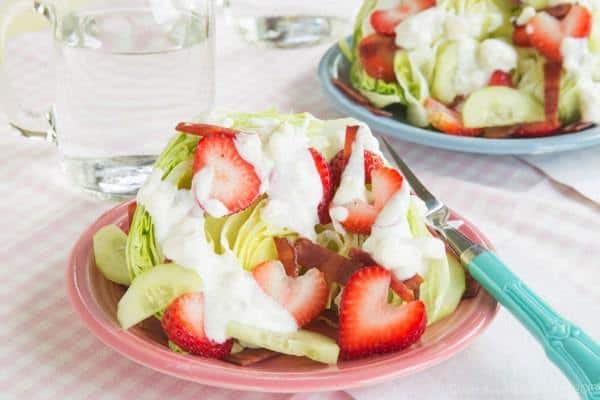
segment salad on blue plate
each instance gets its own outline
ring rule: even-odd
[[[201,123],[179,123],[176,133],[156,162],[154,170],[129,208],[129,221],[125,231],[114,225],[101,228],[94,237],[95,263],[105,277],[128,288],[118,304],[118,321],[126,330],[149,318],[158,318],[171,347],[175,351],[247,365],[280,354],[304,356],[324,364],[405,349],[419,340],[426,327],[453,313],[466,293],[465,271],[440,240],[432,235],[425,224],[424,204],[413,194],[400,172],[386,160],[368,126],[354,119],[320,120],[307,113],[283,114],[271,110],[260,113],[217,112]]]
[[[354,99],[378,110],[402,110],[404,119],[417,127],[431,127],[443,133],[462,136],[500,138],[506,137],[527,138],[579,131],[587,128],[600,121],[600,3],[593,0],[396,0],[365,0],[357,17],[352,44],[340,43],[341,50],[350,61],[349,86],[344,89]]]

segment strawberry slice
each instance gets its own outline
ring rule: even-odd
[[[563,37],[560,21],[549,14],[545,12],[539,12],[527,23],[526,30],[529,36],[530,43],[543,55],[551,61],[561,62],[562,58],[560,47]]]
[[[531,47],[531,44],[529,36],[526,29],[526,25],[523,25],[519,26],[514,26],[514,28],[512,36],[512,41],[514,45],[521,47]]]
[[[161,324],[168,338],[183,350],[189,353],[206,357],[221,359],[229,354],[233,344],[233,340],[229,339],[223,343],[218,343],[211,340],[205,335],[204,326],[204,300],[203,293],[187,293],[176,298],[167,308],[164,315],[161,320]]]
[[[394,82],[396,78],[394,70],[394,58],[397,48],[393,37],[376,34],[372,34],[365,37],[360,41],[358,51],[361,64],[368,75],[376,79],[380,79],[386,82]]]
[[[379,266],[368,266],[360,269],[353,274],[344,289],[340,306],[339,331],[339,343],[341,350],[341,357],[347,360],[404,349],[416,342],[424,332],[427,320],[424,303],[419,300],[412,301],[398,306],[394,306],[388,303],[388,292],[392,278],[391,272]]]
[[[342,206],[347,210],[347,217],[341,223],[344,228],[350,232],[362,234],[370,234],[372,225],[373,225],[379,213],[384,207],[387,202],[401,187],[403,182],[403,178],[397,170],[391,168],[383,167],[372,172],[372,192],[373,202],[372,204],[357,200]]]
[[[482,132],[482,129],[476,128],[468,128],[464,127],[460,114],[456,111],[448,107],[442,103],[428,96],[424,104],[430,124],[435,128],[445,133],[460,136],[480,136]]]
[[[309,148],[309,150],[313,159],[321,180],[323,195],[321,201],[318,206],[318,210],[319,220],[322,225],[331,222],[328,210],[333,196],[332,181],[331,171],[329,165],[323,155],[314,148]]]
[[[567,13],[561,22],[562,32],[567,36],[577,38],[584,38],[589,36],[591,32],[592,22],[592,15],[588,9],[580,5],[572,5]]]
[[[304,326],[318,316],[324,308],[326,304],[329,290],[322,272],[314,268],[308,270],[304,275],[296,277],[290,277],[286,275],[283,265],[278,261],[270,260],[259,264],[253,270],[253,275],[256,281],[265,293],[274,299],[291,313],[297,321],[299,327]]]
[[[398,24],[408,17],[435,5],[435,0],[402,0],[399,5],[391,9],[381,10],[376,10],[371,14],[370,21],[373,28],[378,34],[391,36],[395,36],[395,29]]]
[[[507,72],[500,70],[495,70],[492,74],[489,81],[489,86],[500,86],[513,87],[513,83],[511,74]]]
[[[527,23],[526,28],[530,43],[543,55],[550,61],[562,63],[561,45],[562,41],[565,37],[583,38],[589,36],[591,30],[592,16],[588,9],[582,6],[574,4],[569,9],[567,13],[562,20],[554,17],[549,13],[545,11],[539,12]]]
[[[203,137],[218,134],[224,134],[233,137],[238,133],[238,131],[231,129],[213,125],[197,123],[181,122],[176,125],[176,130],[184,133]]]
[[[252,165],[241,157],[235,146],[234,138],[227,133],[215,133],[200,140],[196,149],[195,158],[193,169],[195,175],[209,167],[212,172],[212,180],[209,188],[201,188],[203,195],[198,196],[198,190],[194,189],[198,203],[203,209],[207,209],[206,202],[215,199],[221,202],[228,210],[227,215],[241,211],[251,205],[259,195],[261,181]]]

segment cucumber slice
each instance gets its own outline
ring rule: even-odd
[[[119,322],[124,330],[163,310],[177,297],[185,293],[199,291],[203,285],[199,276],[195,271],[173,264],[162,264],[143,272],[134,279],[129,288],[118,303],[117,316]]]
[[[469,96],[464,104],[462,111],[462,116],[464,125],[469,128],[476,128],[502,126],[531,122],[537,122],[545,120],[543,105],[538,102],[532,94],[508,87],[492,86],[475,91]]]
[[[455,42],[448,42],[440,47],[437,59],[432,86],[432,96],[444,103],[448,104],[452,102],[457,95],[454,83],[457,66],[457,46]]]
[[[280,333],[268,331],[240,324],[236,322],[230,322],[227,327],[227,335],[246,343],[264,348],[281,353],[297,356],[304,356],[319,362],[329,364],[336,364],[339,353],[339,347],[335,341],[329,337],[313,332],[304,330],[300,330],[290,333]]]
[[[125,251],[127,240],[127,236],[117,225],[107,225],[98,230],[93,237],[93,246],[96,265],[105,277],[111,281],[119,284],[128,286],[130,283],[129,271],[128,273]]]

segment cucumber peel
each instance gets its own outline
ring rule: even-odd
[[[202,281],[198,274],[194,271],[175,264],[162,264],[145,271],[138,275],[132,282],[130,286],[118,303],[117,312],[117,318],[122,328],[127,329],[149,317],[163,310],[177,297],[185,293],[201,291]]]

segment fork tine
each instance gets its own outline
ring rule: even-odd
[[[380,135],[380,140],[384,143],[385,147],[417,196],[426,203],[427,208],[431,210],[433,208],[439,207],[441,204],[435,197],[421,182],[404,162],[393,148],[387,139]]]

